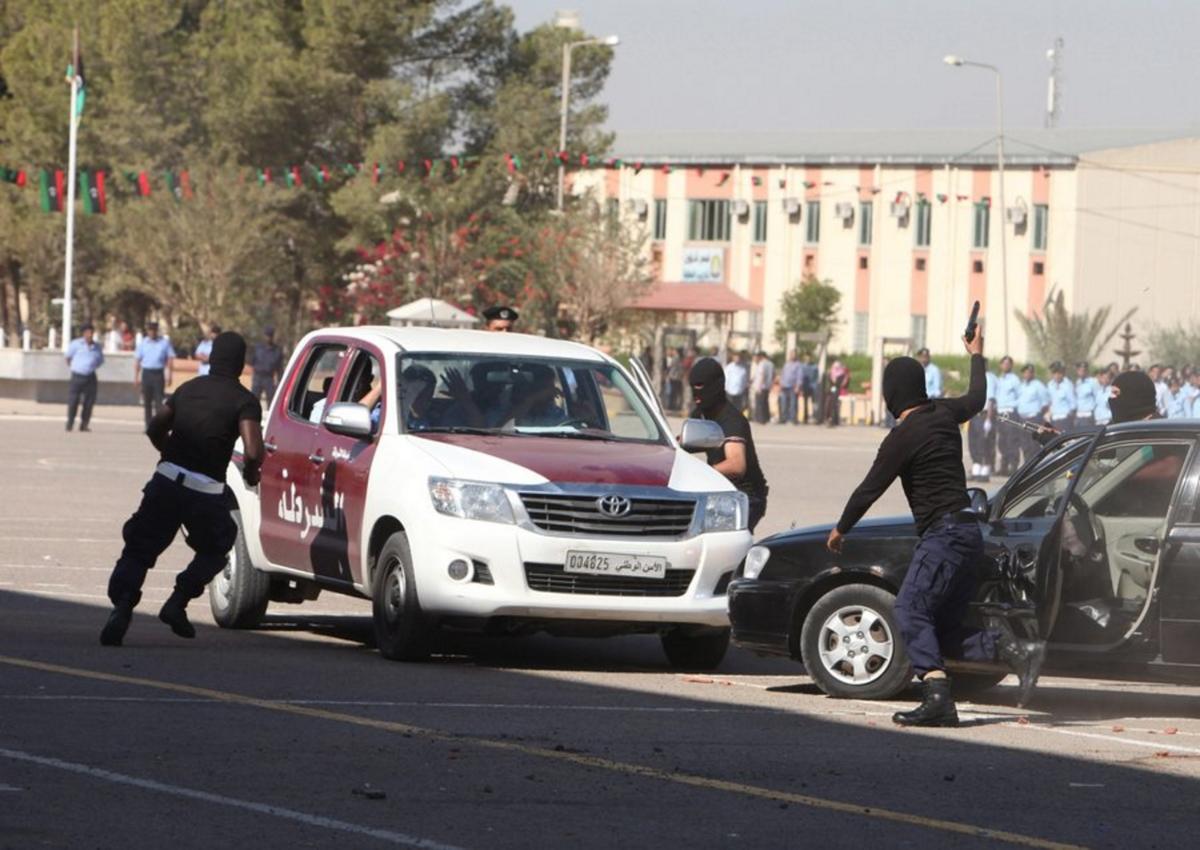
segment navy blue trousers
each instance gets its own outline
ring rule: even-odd
[[[910,566],[895,602],[894,613],[912,665],[919,677],[933,670],[944,670],[944,656],[965,660],[990,661],[996,658],[996,633],[967,627],[963,623],[978,583],[978,570],[983,551],[982,535],[978,524],[940,521],[927,530],[918,543]]]
[[[114,605],[126,601],[136,605],[141,597],[141,589],[148,571],[173,540],[182,525],[187,531],[187,543],[195,552],[193,559],[176,578],[175,588],[189,598],[201,596],[207,583],[224,568],[227,556],[236,541],[237,527],[230,514],[232,497],[227,488],[224,494],[208,494],[189,489],[161,475],[155,474],[145,486],[141,504],[123,527],[124,548],[109,579],[108,594]]]

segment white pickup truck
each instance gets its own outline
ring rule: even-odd
[[[252,627],[262,619],[269,601],[300,602],[327,590],[371,599],[378,647],[387,658],[417,660],[428,656],[434,630],[445,627],[514,635],[541,630],[564,635],[659,634],[668,659],[676,666],[701,669],[718,666],[728,645],[727,585],[750,545],[746,498],[691,452],[721,443],[721,432],[712,422],[688,421],[677,444],[638,364],[632,374],[602,353],[583,345],[526,335],[420,328],[361,327],[313,331],[298,344],[267,417],[264,433],[266,455],[258,488],[246,488],[235,468],[230,471],[240,533],[226,569],[209,587],[215,621],[228,628]]]

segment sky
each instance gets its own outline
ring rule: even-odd
[[[751,131],[841,129],[906,129],[996,126],[995,77],[985,70],[949,67],[941,61],[948,52],[998,66],[1003,74],[1006,127],[1043,127],[1049,66],[1045,53],[1060,36],[1063,40],[1059,126],[1081,128],[1200,128],[1200,65],[1196,40],[1200,29],[1200,0],[723,0],[507,0],[522,31],[553,19],[557,9],[575,10],[588,33],[621,37],[604,98],[610,109],[608,128],[618,131],[737,129]]]

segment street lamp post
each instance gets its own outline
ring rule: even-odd
[[[566,150],[566,146],[571,77],[571,53],[574,48],[591,45],[615,46],[620,43],[617,35],[565,43],[563,49],[561,92],[558,178],[556,194],[556,208],[561,212],[564,206],[565,165],[562,160],[562,152]]]
[[[956,55],[946,55],[943,61],[948,65],[959,67],[963,66],[981,68],[995,73],[998,129],[997,146],[997,161],[1001,233],[1001,267],[1002,289],[1002,330],[1005,354],[1009,354],[1009,323],[1007,261],[1007,229],[1005,221],[1006,210],[1004,182],[1004,133],[1002,76],[1000,71],[995,65],[967,60]]]

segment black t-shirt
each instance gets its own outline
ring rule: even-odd
[[[209,374],[192,379],[182,385],[167,402],[175,413],[162,455],[163,460],[223,482],[236,440],[239,435],[239,422],[245,419],[260,421],[263,414],[258,399],[233,378]]]
[[[739,442],[745,444],[746,464],[745,474],[739,479],[731,480],[737,488],[749,496],[757,498],[767,498],[767,482],[759,464],[749,422],[734,406],[726,403],[715,416],[707,416],[698,408],[692,411],[691,418],[706,419],[717,422],[725,435],[725,442]],[[718,448],[706,450],[707,460],[710,466],[715,465],[726,459],[724,445]]]
[[[986,360],[978,354],[971,357],[971,375],[968,393],[962,397],[934,400],[914,411],[892,429],[880,446],[872,468],[848,501],[837,528],[845,535],[899,476],[920,535],[942,516],[968,507],[960,425],[970,419],[983,408],[986,398]]]

